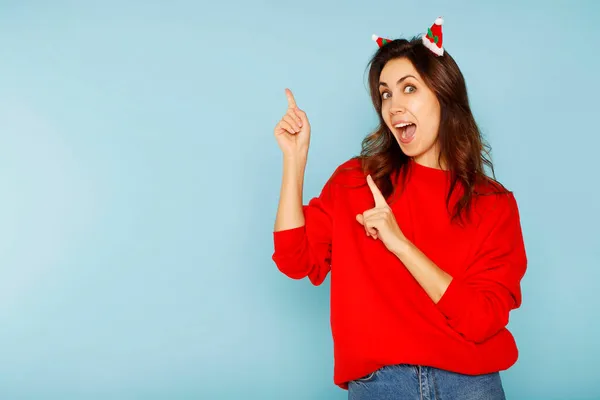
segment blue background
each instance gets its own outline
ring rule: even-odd
[[[290,87],[310,119],[313,133],[305,184],[305,201],[316,194],[337,165],[359,152],[361,139],[373,129],[376,119],[367,94],[365,67],[375,48],[371,34],[394,38],[424,33],[438,15],[444,15],[444,43],[465,74],[475,115],[492,147],[497,179],[513,190],[519,204],[530,265],[523,283],[524,305],[511,315],[510,327],[520,348],[520,361],[502,376],[509,399],[600,399],[597,361],[600,357],[599,289],[600,274],[599,215],[598,43],[600,3],[593,1],[466,2],[418,1],[238,1],[154,1],[0,1],[0,399],[345,399],[348,394],[333,384],[333,358],[329,322],[329,277],[320,288],[284,277],[271,260],[273,227],[281,178],[281,155],[271,132],[287,107],[283,88]]]

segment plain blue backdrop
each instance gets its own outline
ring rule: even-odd
[[[274,126],[286,110],[285,87],[293,89],[300,107],[308,113],[313,129],[305,186],[305,201],[316,195],[336,166],[359,152],[361,139],[375,127],[376,118],[367,95],[365,68],[376,47],[371,34],[394,38],[424,33],[438,15],[444,16],[444,43],[464,72],[476,117],[493,150],[497,178],[516,193],[530,265],[523,283],[523,307],[512,314],[509,326],[519,343],[520,361],[502,375],[509,399],[600,399],[599,361],[600,221],[598,95],[600,91],[598,44],[600,3],[593,1],[470,1],[219,1],[13,1],[0,1],[0,399],[346,399],[347,393],[333,384],[333,359],[329,315],[329,278],[319,287],[283,276],[271,260],[273,227],[281,179],[281,154],[272,135]]]

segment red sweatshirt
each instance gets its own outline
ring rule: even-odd
[[[520,281],[524,275],[527,263],[517,205],[512,193],[479,195],[473,204],[472,219],[461,226],[451,222],[446,202],[449,178],[448,172],[423,166],[411,161],[407,166],[409,174],[403,191],[390,206],[404,235],[439,267],[454,277],[437,305],[433,301],[396,256],[388,250],[382,242],[367,236],[363,226],[357,222],[356,215],[374,207],[373,196],[360,169],[360,161],[353,159],[344,163],[326,184],[320,194],[303,207],[305,226],[274,232],[273,260],[281,272],[293,279],[308,278],[313,285],[320,285],[330,272],[331,288],[331,325],[334,347],[334,383],[347,391],[349,381],[362,377],[383,366],[404,363],[430,366],[465,374],[483,374],[507,369],[517,361],[518,351],[512,335],[506,328],[510,311],[521,305]],[[342,171],[348,167],[358,167],[353,171]],[[402,183],[400,176],[395,182]]]

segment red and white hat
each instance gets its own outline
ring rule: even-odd
[[[429,28],[427,33],[422,36],[423,44],[435,54],[438,56],[442,56],[444,52],[443,45],[442,26],[444,21],[442,17],[438,17],[435,21],[433,25]]]
[[[442,56],[444,52],[443,45],[442,26],[444,21],[442,17],[438,17],[434,22],[434,23],[422,37],[423,44],[437,56]],[[391,39],[383,38],[373,34],[371,39],[374,41],[381,47],[392,41]]]
[[[382,38],[374,34],[372,36],[372,40],[376,42],[377,43],[379,47],[381,47],[388,43],[392,41],[392,40],[384,38]]]

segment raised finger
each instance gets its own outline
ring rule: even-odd
[[[297,107],[295,99],[290,89],[286,88],[285,90],[287,99],[288,101],[288,108],[295,108]]]
[[[376,207],[382,207],[387,206],[387,202],[385,198],[376,185],[371,175],[367,175],[367,182],[370,188],[374,198]]]

